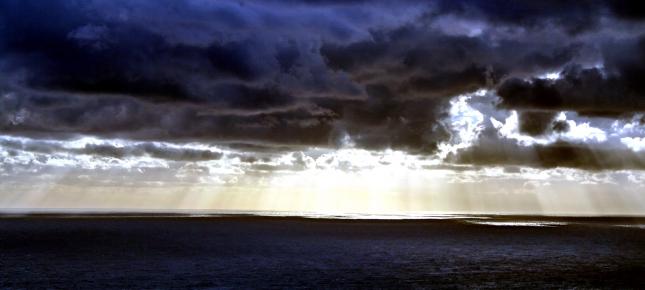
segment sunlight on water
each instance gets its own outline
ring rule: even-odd
[[[528,227],[550,227],[563,226],[569,224],[565,222],[538,221],[467,221],[468,223],[481,225],[498,226],[505,226]]]

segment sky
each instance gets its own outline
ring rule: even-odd
[[[336,213],[476,213],[576,215],[645,215],[645,10],[634,1],[478,1],[456,0],[428,1],[321,1],[107,0],[6,0],[0,2],[0,208],[7,210],[237,210]]]

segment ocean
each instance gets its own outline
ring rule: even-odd
[[[43,214],[39,215],[6,215],[0,219],[0,289],[292,289],[296,288],[337,289],[377,288],[381,289],[538,288],[578,288],[637,289],[645,286],[645,220],[634,218],[597,218],[464,216],[388,219],[360,218],[236,215],[126,215],[74,215]]]

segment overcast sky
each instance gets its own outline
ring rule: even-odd
[[[0,181],[0,205],[7,208],[190,208],[333,211],[456,211],[645,214],[645,11],[634,1],[296,1],[124,0],[50,1],[8,0],[0,2]]]

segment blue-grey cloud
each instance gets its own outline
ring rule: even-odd
[[[201,1],[124,1],[120,0],[64,1],[6,0],[0,4],[0,131],[15,135],[67,137],[82,134],[154,140],[190,139],[294,145],[339,146],[347,135],[360,148],[392,148],[425,153],[433,152],[451,136],[442,121],[452,97],[482,89],[495,91],[501,96],[500,108],[520,111],[520,130],[527,135],[538,135],[550,130],[567,130],[553,119],[556,113],[564,110],[613,118],[626,118],[645,110],[645,94],[640,77],[644,71],[642,10],[628,1],[532,2],[482,1]],[[560,79],[543,79],[541,74],[559,72]]]

